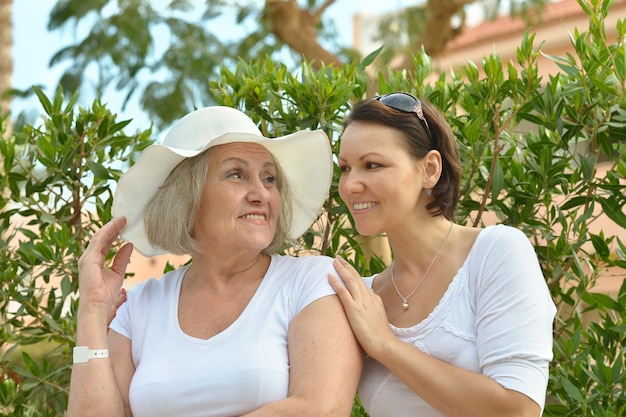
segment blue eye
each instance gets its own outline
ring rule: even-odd
[[[369,162],[367,163],[366,164],[366,168],[370,169],[374,169],[382,167],[381,166],[380,164],[373,162]]]
[[[277,177],[275,176],[269,176],[264,179],[264,180],[266,183],[275,184],[277,181]]]

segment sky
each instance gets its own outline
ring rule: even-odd
[[[12,52],[14,63],[12,83],[14,88],[25,90],[36,84],[41,85],[48,96],[52,95],[65,67],[66,63],[50,68],[49,63],[53,54],[63,47],[72,43],[73,35],[71,30],[48,32],[47,27],[49,14],[56,1],[52,0],[13,0],[13,47]],[[373,14],[378,14],[415,4],[416,0],[336,0],[335,4],[328,8],[324,15],[335,20],[339,34],[347,43],[352,44],[352,19],[354,14],[358,12]],[[125,111],[121,111],[122,95],[117,96],[107,92],[108,96],[102,98],[104,102],[108,103],[111,110],[118,113],[122,119],[134,118],[135,128],[147,128],[148,124],[138,113],[137,109],[131,106]],[[16,114],[25,109],[41,109],[38,101],[33,98],[26,100],[14,99],[12,113]],[[81,105],[89,105],[94,97],[84,97]],[[135,126],[143,122],[144,126]]]

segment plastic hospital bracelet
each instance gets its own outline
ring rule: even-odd
[[[73,350],[73,364],[87,363],[90,359],[107,358],[109,357],[108,349],[91,350],[85,346],[76,346]]]

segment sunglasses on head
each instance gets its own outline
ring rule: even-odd
[[[383,104],[396,110],[408,113],[415,113],[419,119],[423,122],[432,141],[433,138],[428,123],[424,115],[421,102],[418,98],[408,93],[402,92],[396,92],[381,96],[377,96],[373,98]]]

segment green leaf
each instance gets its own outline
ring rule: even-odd
[[[53,114],[52,105],[51,101],[48,98],[45,94],[42,89],[36,86],[33,86],[33,89],[43,107],[45,112],[49,115],[51,116]]]
[[[587,155],[580,155],[580,161],[583,172],[583,176],[586,181],[591,181],[594,175],[595,169],[595,157],[589,154]]]
[[[599,293],[593,293],[587,292],[583,294],[582,299],[589,305],[597,305],[606,308],[619,311],[621,305],[615,300],[609,296],[605,294]]]
[[[596,252],[603,258],[608,258],[610,254],[610,249],[605,239],[601,236],[593,234],[590,234],[591,241]]]
[[[384,48],[384,45],[383,45],[366,56],[359,64],[359,70],[363,70],[371,64],[380,54]]]
[[[626,215],[624,212],[624,206],[619,204],[615,199],[605,198],[600,198],[599,200],[602,206],[604,214],[612,220],[619,226],[626,229]]]
[[[568,395],[575,401],[580,403],[584,402],[584,398],[578,387],[577,387],[569,380],[565,378],[561,378],[560,381]]]
[[[500,159],[498,159],[495,165],[492,177],[492,184],[491,197],[493,201],[497,200],[504,186],[504,171],[503,171]]]
[[[588,202],[588,198],[583,196],[576,196],[566,201],[565,203],[561,204],[561,210],[565,211],[573,209],[584,205]]]
[[[103,179],[109,179],[110,177],[109,171],[102,165],[96,162],[91,160],[87,160],[87,165],[89,169],[94,175],[96,178]]]

